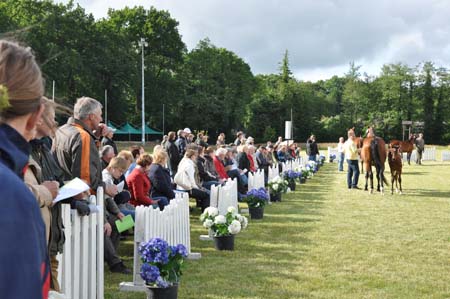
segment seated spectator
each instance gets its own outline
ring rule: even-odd
[[[202,146],[198,146],[198,155],[196,164],[198,171],[201,186],[208,190],[211,190],[211,186],[214,185],[216,186],[220,184],[217,178],[213,176],[212,176],[206,171],[205,167],[206,161],[204,157],[204,147]]]
[[[220,133],[218,137],[216,142],[216,146],[220,146],[225,145],[225,135],[224,133]]]
[[[140,147],[136,146],[132,146],[130,150],[133,158],[133,160],[130,165],[128,169],[124,175],[125,175],[125,179],[131,173],[136,166],[136,161],[139,156],[145,152],[143,147],[141,145]]]
[[[114,200],[122,213],[126,216],[131,215],[135,219],[135,208],[132,204],[128,203],[131,198],[131,195],[128,187],[124,173],[119,179],[114,179],[114,184],[118,184],[122,182],[124,183],[123,191],[114,196]],[[130,151],[123,150],[116,156],[125,160],[127,169],[128,169],[130,165],[134,160]]]
[[[180,161],[181,160],[179,151],[177,145],[175,144],[176,134],[176,133],[172,131],[168,133],[168,140],[166,144],[165,145],[165,149],[168,155],[167,164],[172,178],[174,176],[177,171],[178,165]]]
[[[105,145],[109,145],[113,147],[114,153],[115,156],[116,154],[117,156],[118,152],[117,146],[113,140],[113,137],[115,129],[111,128],[112,127],[107,127],[106,130],[105,135],[102,139],[101,142],[101,146],[104,147]]]
[[[175,197],[172,186],[171,179],[169,171],[165,166],[167,162],[168,158],[166,151],[157,151],[153,156],[153,162],[150,166],[149,173],[148,175],[151,183],[151,187],[150,194],[152,198],[157,198],[164,197],[170,200]]]
[[[246,145],[242,145],[237,148],[238,153],[236,157],[237,165],[238,163],[238,168],[244,172],[247,176],[247,172],[250,171],[251,162],[250,161],[248,157],[248,148]]]
[[[198,186],[195,178],[197,170],[196,169],[196,160],[198,156],[197,151],[191,148],[188,148],[183,159],[179,162],[178,171],[174,178],[174,180],[177,185],[177,189],[181,190],[188,191],[190,196],[196,199],[197,205],[201,207],[202,213],[210,204],[209,193],[205,191],[202,187]]]
[[[277,152],[278,161],[281,163],[285,162],[287,161],[286,157],[287,159],[286,145],[281,145],[281,147]]]
[[[102,166],[102,170],[106,168],[109,164],[111,160],[111,159],[115,157],[114,148],[110,145],[107,145],[103,146],[100,153]]]
[[[220,178],[221,179],[225,180],[229,178],[229,177],[226,171],[224,163],[226,154],[227,154],[227,149],[223,148],[218,148],[220,149],[217,149],[213,158],[214,165],[217,172]]]
[[[214,157],[215,155],[213,147],[209,146],[208,148],[204,150],[204,154],[203,159],[204,157],[205,161],[204,167],[209,176],[214,177],[216,181],[223,181],[225,180],[221,179],[215,167],[214,161]]]
[[[250,167],[249,171],[254,172],[257,170],[257,166],[256,159],[255,155],[256,149],[254,145],[249,145],[248,148],[247,152],[247,156],[248,158],[250,163]]]
[[[135,206],[143,205],[146,206],[152,205],[155,207],[159,206],[160,210],[163,210],[165,206],[169,203],[167,197],[151,198],[150,199],[149,192],[151,188],[151,184],[147,174],[149,170],[152,163],[152,158],[149,154],[145,153],[140,155],[136,162],[136,167],[132,172],[126,179],[131,195],[130,203]]]

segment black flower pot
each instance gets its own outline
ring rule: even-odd
[[[290,179],[288,182],[288,185],[291,190],[291,191],[295,191],[296,188],[296,184],[294,179]]]
[[[302,177],[300,177],[299,182],[300,180],[300,184],[304,184],[306,182],[306,178]]]
[[[234,249],[234,235],[229,235],[231,236],[214,236],[214,238],[215,248],[218,250],[228,250],[233,251]]]
[[[281,193],[270,193],[270,199],[272,202],[281,201]]]
[[[178,289],[178,284],[173,285],[166,288],[161,288],[157,287],[147,286],[147,299],[177,299]]]
[[[249,213],[251,217],[251,219],[262,219],[264,214],[264,208],[262,207],[249,207]]]

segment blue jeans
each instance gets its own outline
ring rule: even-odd
[[[338,156],[339,154],[338,165],[338,171],[343,171],[344,155],[344,153],[339,153]]]
[[[351,160],[347,159],[348,166],[347,181],[348,188],[356,187],[358,185],[359,173],[360,175],[358,160]]]
[[[221,184],[220,183],[216,181],[206,181],[208,182],[204,182],[202,183],[202,187],[203,187],[208,190],[211,190],[211,186],[213,185],[217,186]]]
[[[163,208],[169,204],[167,197],[160,196],[162,197],[160,197],[154,197],[151,199],[155,200],[159,200],[157,204],[155,204],[151,205],[155,208],[159,207],[162,212]]]
[[[316,155],[309,155],[308,158],[309,161],[316,161]]]

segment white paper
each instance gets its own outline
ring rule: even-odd
[[[53,201],[53,203],[55,203],[65,199],[69,198],[86,191],[90,189],[89,184],[88,186],[85,182],[78,178],[74,178],[74,179],[70,181],[62,187],[60,188],[57,196]]]
[[[117,189],[117,190],[119,193],[123,191],[124,185],[124,181],[121,181],[120,183],[116,185]]]

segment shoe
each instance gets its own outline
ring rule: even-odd
[[[362,189],[357,186],[353,186],[352,189],[356,189],[360,190]]]
[[[133,273],[132,272],[131,270],[126,267],[123,263],[124,262],[121,262],[114,265],[110,268],[110,271],[114,273],[129,274]]]

